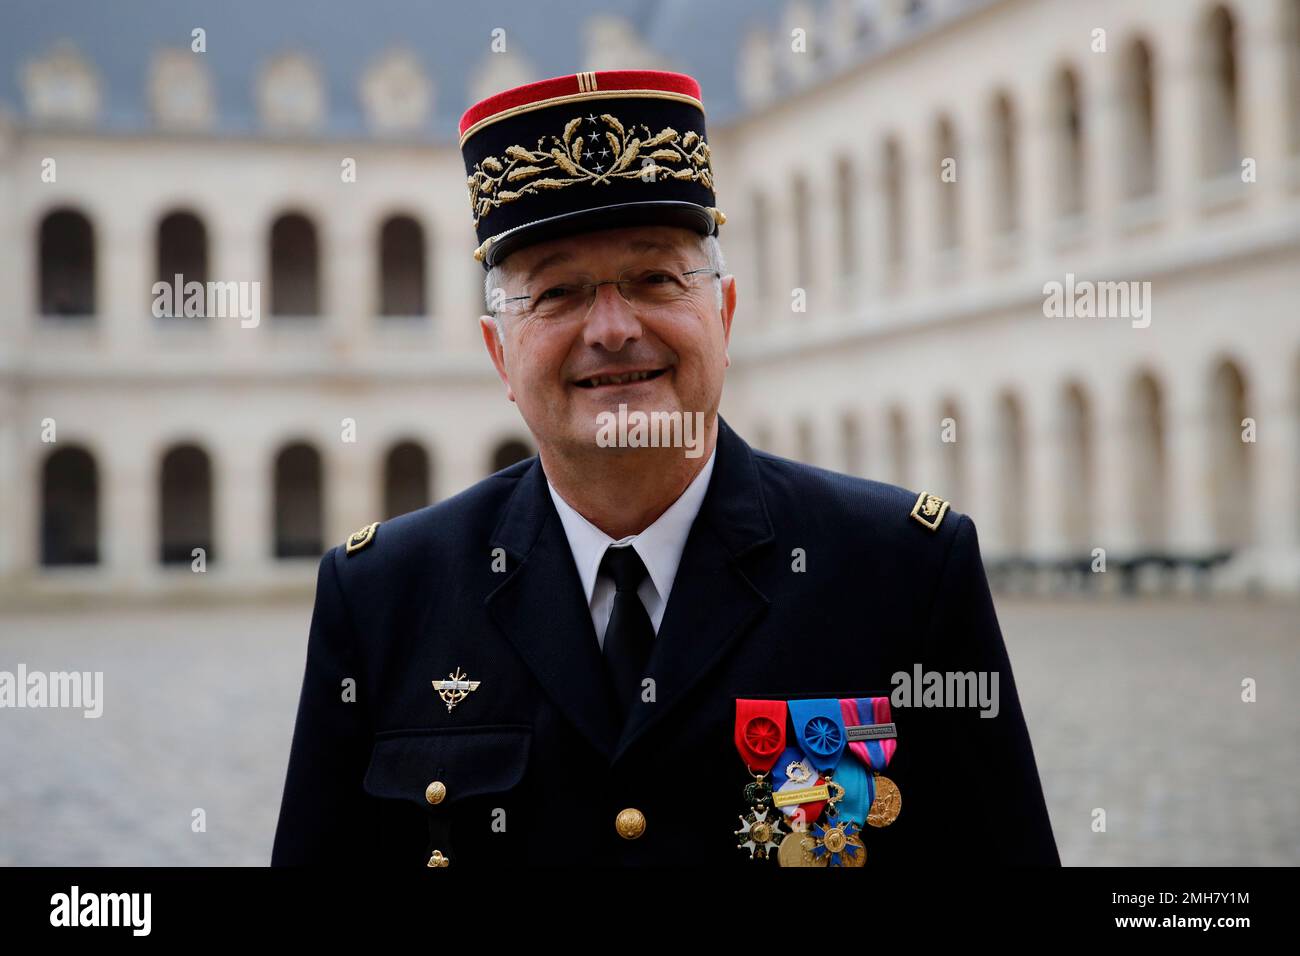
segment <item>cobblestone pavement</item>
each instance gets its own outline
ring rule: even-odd
[[[1007,598],[998,603],[1063,860],[1075,865],[1300,864],[1300,612],[1294,604],[1051,601]],[[264,865],[269,858],[303,663],[309,604],[231,609],[128,609],[0,614],[0,671],[104,670],[105,715],[95,720],[69,710],[0,709],[0,865]],[[1244,677],[1258,682],[1258,703],[1240,702]],[[1092,832],[1092,810],[1107,811],[1107,833]],[[195,807],[206,812],[206,833],[190,830]]]

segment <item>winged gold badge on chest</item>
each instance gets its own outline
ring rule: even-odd
[[[458,667],[455,672],[450,674],[448,680],[436,680],[431,682],[433,687],[450,712],[472,692],[478,689],[481,682],[476,680],[468,680]]]

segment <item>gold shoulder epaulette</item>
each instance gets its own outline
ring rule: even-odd
[[[936,531],[949,509],[949,502],[927,492],[922,492],[918,497],[910,516],[930,531]]]
[[[380,522],[376,521],[351,534],[346,543],[346,552],[349,556],[364,548],[372,542]]]

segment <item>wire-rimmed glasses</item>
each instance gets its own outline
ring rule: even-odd
[[[708,267],[682,272],[658,268],[632,267],[621,272],[617,278],[585,283],[575,278],[562,281],[540,280],[537,292],[501,299],[495,314],[526,315],[549,321],[585,316],[594,303],[597,287],[607,284],[615,284],[621,297],[641,314],[674,306],[692,295],[697,287],[709,278],[720,279],[722,274]]]

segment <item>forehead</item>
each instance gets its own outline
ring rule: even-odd
[[[563,268],[584,272],[607,267],[612,264],[630,265],[642,258],[673,256],[688,256],[699,244],[701,236],[687,229],[664,226],[650,226],[603,230],[539,243],[520,250],[505,260],[510,272],[525,282],[531,277],[551,268]]]

